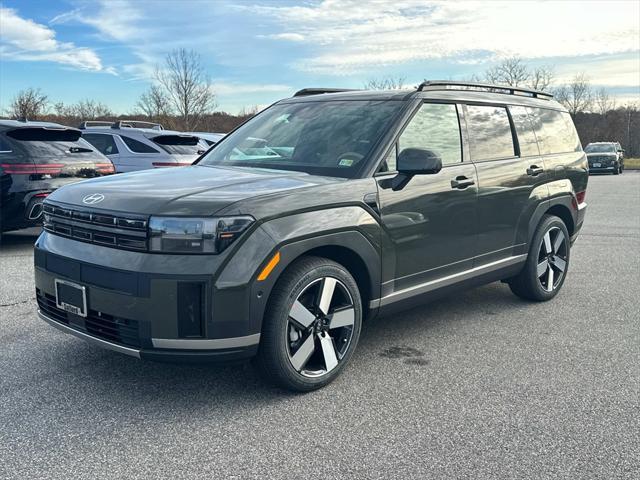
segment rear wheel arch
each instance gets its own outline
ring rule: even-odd
[[[570,209],[566,206],[562,204],[558,204],[549,208],[545,213],[547,215],[551,215],[555,216],[559,218],[564,222],[566,226],[570,236],[573,235],[575,228],[575,223],[572,215]]]

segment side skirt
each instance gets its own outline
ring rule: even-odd
[[[381,312],[389,310],[396,310],[396,306],[403,308],[407,308],[431,299],[440,297],[457,290],[465,289],[504,279],[517,274],[522,269],[528,255],[523,254],[499,260],[464,271],[391,293],[380,299],[370,301],[370,308],[381,308]],[[392,306],[395,308],[387,308]]]

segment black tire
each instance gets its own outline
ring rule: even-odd
[[[264,319],[259,350],[254,363],[267,380],[285,389],[300,392],[305,392],[321,388],[335,379],[349,361],[357,345],[362,325],[362,301],[356,281],[343,266],[331,260],[318,257],[302,257],[286,269],[272,291]],[[302,304],[304,298],[308,308],[305,314],[312,312],[316,319],[312,323],[313,327],[299,328],[303,326],[294,321],[294,303]],[[353,313],[353,324],[333,330],[329,330],[331,320],[338,311]],[[312,344],[313,352],[305,364],[298,369],[293,366],[295,355],[309,340]],[[344,305],[335,309],[333,313],[323,317],[321,297],[328,281],[334,285],[326,310],[330,311],[329,305]],[[338,365],[330,367],[324,348],[327,336],[334,349],[334,359]],[[311,375],[306,368],[309,362],[324,366],[324,370],[320,367],[312,371],[316,376]],[[346,301],[352,301],[353,312],[346,306]],[[323,318],[326,323],[322,326]]]
[[[619,165],[615,165],[614,172],[613,170],[613,175],[619,175],[621,172],[621,167]]]
[[[555,297],[561,288],[566,278],[570,261],[570,237],[565,223],[558,217],[551,215],[544,215],[533,236],[525,266],[518,275],[508,280],[511,291],[516,295],[527,300],[540,301],[548,301]],[[557,254],[551,254],[546,251],[545,238],[548,231],[552,250],[554,250],[558,232],[564,236],[564,243],[559,245]],[[546,268],[542,276],[538,274],[540,266],[544,266],[546,261]],[[561,272],[559,267],[564,263],[564,268]],[[550,275],[548,269],[552,270]]]

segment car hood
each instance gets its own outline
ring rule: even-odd
[[[592,153],[586,153],[587,157],[610,157],[614,158],[618,155],[614,152],[608,152],[598,153],[594,152]]]
[[[248,198],[345,181],[342,179],[309,175],[304,173],[259,169],[219,167],[190,166],[181,168],[146,170],[79,182],[59,189],[49,196],[47,200],[94,209],[131,213],[163,215],[211,215],[232,204]]]

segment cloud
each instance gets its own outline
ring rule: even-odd
[[[359,0],[324,0],[319,3],[290,6],[259,5],[243,6],[247,10],[272,19],[287,31],[271,35],[271,38],[307,43],[312,54],[294,63],[294,67],[302,71],[325,74],[353,74],[373,68],[426,60],[447,58],[466,63],[472,61],[468,52],[486,51],[493,60],[515,55],[531,59],[607,54],[639,51],[640,2],[610,1],[606,3],[590,2],[456,2],[409,0],[370,0],[365,5]]]
[[[268,35],[265,37],[272,39],[279,40],[283,40],[297,42],[301,42],[305,40],[305,39],[304,35],[297,33],[285,33],[287,32],[283,33]]]
[[[16,10],[8,8],[0,7],[0,30],[2,34],[0,42],[0,52],[4,59],[28,61],[48,61],[84,70],[111,73],[116,73],[112,67],[105,68],[100,58],[93,49],[82,47],[78,47],[72,42],[61,42],[56,39],[56,32],[47,26],[19,16]]]
[[[213,81],[211,88],[218,95],[228,95],[252,93],[269,93],[292,92],[295,88],[290,86],[281,84],[260,84],[238,83],[234,83],[222,81]]]

